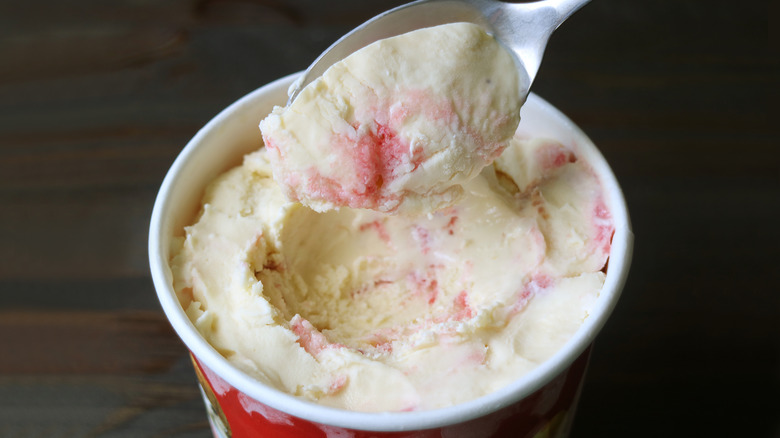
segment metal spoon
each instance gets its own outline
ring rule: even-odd
[[[293,83],[288,91],[288,106],[305,86],[323,74],[328,67],[360,49],[375,41],[422,28],[457,22],[468,22],[480,25],[490,32],[513,53],[520,73],[520,98],[524,101],[539,68],[546,45],[552,32],[573,13],[590,0],[544,0],[531,3],[506,3],[494,0],[419,0],[387,11],[367,21],[339,39],[317,58],[297,81]]]

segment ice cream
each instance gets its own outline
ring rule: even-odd
[[[305,88],[289,107],[277,107],[260,125],[276,179],[289,197],[319,211],[344,206],[390,212],[430,212],[454,204],[463,194],[462,185],[501,154],[518,126],[521,101],[519,93],[517,69],[509,53],[479,26],[468,23],[455,23],[415,31],[371,44],[332,66],[323,75]]]
[[[262,149],[246,156],[242,165],[217,178],[206,191],[201,212],[177,244],[170,264],[177,294],[190,319],[210,344],[239,369],[280,390],[329,406],[362,411],[401,411],[430,409],[459,403],[497,390],[542,363],[562,347],[582,323],[602,287],[613,227],[599,180],[586,162],[578,158],[576,145],[563,145],[553,140],[524,138],[519,133],[500,157],[463,185],[461,200],[449,207],[424,216],[390,215],[370,210],[346,208],[320,213],[288,199],[274,177],[270,162],[272,150]]]
[[[585,320],[604,283],[604,272],[614,228],[598,178],[573,145],[516,134],[520,102],[514,65],[508,54],[478,26],[461,23],[418,31],[371,45],[336,65],[305,89],[289,108],[277,107],[261,124],[266,147],[245,156],[242,164],[219,177],[207,187],[199,216],[176,243],[170,265],[177,295],[186,313],[205,339],[236,367],[281,391],[329,406],[361,411],[411,411],[449,406],[496,391],[548,359],[566,343]]]

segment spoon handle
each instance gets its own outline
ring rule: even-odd
[[[548,3],[556,9],[558,16],[557,25],[560,25],[562,23],[583,6],[591,0],[548,0],[541,3]]]
[[[576,11],[590,0],[545,0],[526,3],[511,3],[494,0],[465,0],[477,3],[483,2],[481,7],[500,40],[506,44],[517,56],[527,77],[521,80],[521,85],[527,92],[534,80],[540,66],[544,51],[550,36],[560,25]]]

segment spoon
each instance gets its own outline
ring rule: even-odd
[[[496,37],[497,41],[509,49],[520,72],[520,97],[523,102],[528,94],[541,62],[546,45],[552,32],[572,14],[590,0],[543,0],[530,3],[507,3],[495,0],[419,0],[395,8],[378,15],[359,26],[339,39],[320,55],[288,90],[288,105],[293,102],[303,88],[325,72],[330,66],[358,50],[378,40],[391,37],[422,28],[457,22],[469,22],[482,26]]]

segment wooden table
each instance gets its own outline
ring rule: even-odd
[[[153,199],[167,169],[189,138],[224,106],[268,81],[302,69],[339,36],[371,16],[401,2],[229,0],[113,1],[0,1],[0,437],[208,437],[206,417],[186,352],[159,308],[148,270],[146,240]],[[534,89],[578,123],[601,148],[623,185],[637,235],[633,268],[621,302],[596,344],[573,437],[780,436],[780,142],[778,114],[780,48],[776,18],[770,33],[768,2],[596,0],[579,12],[553,36]]]

